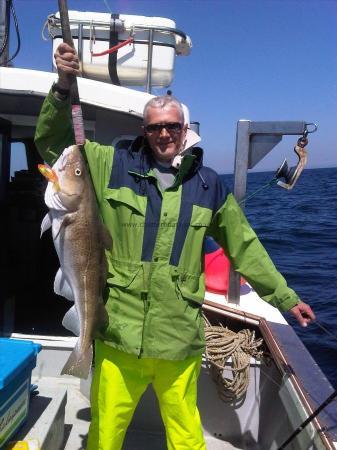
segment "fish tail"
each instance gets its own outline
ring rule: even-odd
[[[91,344],[84,352],[80,351],[80,347],[79,343],[80,343],[79,339],[76,345],[69,357],[61,372],[61,375],[66,374],[74,376],[79,378],[86,379],[88,378],[92,363],[93,355],[93,348]]]

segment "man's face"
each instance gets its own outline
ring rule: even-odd
[[[183,119],[180,111],[173,105],[162,108],[154,108],[152,107],[148,109],[143,128],[144,134],[148,141],[154,156],[158,161],[165,162],[171,162],[176,154],[177,155],[182,148],[185,140],[187,128],[187,124],[183,125]],[[167,125],[167,127],[161,126],[159,125]]]

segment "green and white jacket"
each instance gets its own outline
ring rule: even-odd
[[[105,331],[105,341],[120,350],[143,357],[179,360],[202,353],[204,349],[204,329],[201,311],[205,289],[203,266],[203,246],[205,235],[210,235],[223,247],[233,266],[252,286],[262,298],[282,311],[286,311],[299,302],[296,292],[287,287],[286,281],[276,269],[238,205],[215,171],[202,165],[202,150],[197,148],[191,155],[185,156],[172,186],[162,192],[153,171],[149,150],[133,151],[119,150],[93,142],[86,141],[84,149],[102,217],[113,238],[113,250],[107,253],[109,268],[106,293],[106,306],[109,316],[109,324]],[[58,101],[50,92],[44,102],[37,125],[35,140],[38,150],[45,161],[52,165],[65,147],[74,142],[69,101]]]

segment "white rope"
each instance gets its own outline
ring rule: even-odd
[[[249,382],[249,378],[250,358],[262,359],[262,350],[257,349],[263,344],[263,339],[255,339],[255,332],[247,329],[243,329],[237,333],[220,324],[217,327],[212,325],[204,315],[205,328],[206,348],[205,354],[211,373],[212,377],[216,383],[219,395],[222,400],[226,402],[231,402],[239,399],[246,393]],[[225,377],[225,371],[231,371],[232,378]],[[225,365],[231,358],[231,367]]]

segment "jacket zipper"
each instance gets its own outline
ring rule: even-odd
[[[142,356],[143,352],[144,337],[145,331],[145,323],[149,307],[148,294],[148,287],[146,282],[146,277],[144,264],[142,265],[143,279],[143,288],[141,292],[141,300],[143,301],[144,305],[144,316],[142,330],[141,344],[138,356],[139,360]],[[148,278],[147,280],[149,280],[149,276]]]

